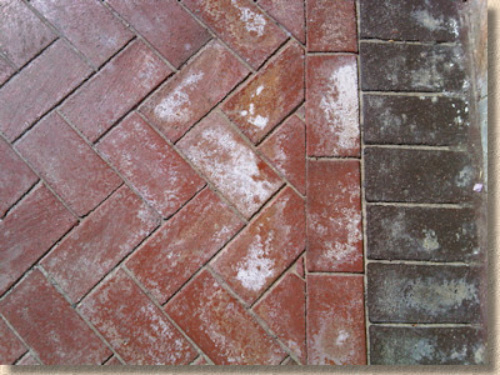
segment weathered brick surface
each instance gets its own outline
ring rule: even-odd
[[[469,327],[439,328],[420,328],[370,326],[370,359],[372,365],[478,365],[485,364],[487,354],[483,336],[478,329]]]
[[[479,181],[478,171],[473,165],[468,154],[464,152],[423,150],[368,148],[365,151],[365,166],[366,200],[373,201],[417,202],[440,203],[460,203],[471,199],[475,183]]]
[[[468,266],[441,266],[419,265],[389,264],[368,264],[368,289],[367,294],[369,318],[373,322],[439,323],[465,323],[478,322],[480,318],[480,299],[479,270]]]
[[[0,217],[4,216],[6,212],[17,200],[21,198],[24,193],[39,179],[28,166],[14,151],[4,140],[0,139],[0,159],[2,162],[0,177]]]
[[[465,81],[464,52],[460,46],[438,45],[421,45],[386,43],[382,44],[363,42],[360,48],[361,78],[361,86],[362,90],[381,91],[419,91],[426,92],[459,91],[469,83]]]
[[[123,365],[120,361],[116,356],[112,356],[109,360],[104,363],[104,365],[115,366],[119,365]]]
[[[282,182],[276,174],[244,141],[231,126],[228,120],[218,113],[212,113],[201,121],[195,128],[178,143],[179,148],[201,171],[236,207],[244,216],[249,217],[263,205],[280,186]]]
[[[40,271],[35,270],[24,279],[19,286],[0,303],[0,308],[3,314],[31,348],[33,348],[45,365],[51,365],[62,364],[67,365],[100,364],[109,356],[111,352],[64,298],[45,278]]]
[[[213,263],[214,268],[236,292],[249,304],[253,303],[262,293],[298,256],[305,249],[305,225],[304,202],[292,189],[287,188],[276,197],[256,218],[220,255]]]
[[[23,365],[27,366],[40,365],[40,364],[30,353],[26,353],[16,364],[17,365]]]
[[[68,94],[90,74],[91,70],[79,57],[75,52],[70,49],[63,41],[59,40],[52,45],[18,74],[6,83],[0,90],[0,102],[3,103],[0,113],[0,129],[10,141],[15,139],[37,120]]]
[[[171,219],[134,254],[126,264],[127,266],[160,303],[164,303],[170,297],[234,235],[242,226],[241,220],[208,188],[200,193]]]
[[[132,38],[133,34],[101,4],[99,0],[77,1],[68,3],[62,3],[56,0],[35,0],[29,2],[53,25],[81,52],[97,67],[106,61],[128,41]]]
[[[193,17],[181,7],[177,1],[173,0],[165,0],[161,1],[149,0],[139,2],[132,0],[106,0],[110,5],[131,25],[159,51],[169,62],[178,67],[197,51],[201,46],[209,40],[210,36],[207,30],[197,23]]]
[[[360,151],[359,104],[358,89],[358,76],[356,56],[337,55],[335,56],[308,56],[307,63],[306,84],[307,88],[306,93],[307,151],[308,155],[319,156],[358,156]]]
[[[408,144],[440,146],[455,145],[465,144],[470,131],[469,110],[468,106],[464,100],[439,96],[421,96],[363,95],[364,140],[366,144]]]
[[[190,365],[200,366],[201,365],[209,365],[209,364],[204,357],[200,356]]]
[[[54,40],[56,36],[26,5],[22,0],[4,0],[0,6],[0,51],[19,68],[30,60]]]
[[[0,85],[1,85],[9,78],[14,74],[15,70],[1,55],[0,58]]]
[[[100,203],[115,189],[119,186],[122,181],[119,177],[63,119],[56,113],[52,113],[41,122],[16,144],[16,148],[33,166],[36,171],[49,183],[54,190],[78,215],[82,216],[86,214]]]
[[[296,38],[302,43],[306,44],[305,25],[305,11],[304,0],[260,0],[258,3],[267,13],[282,25]]]
[[[222,108],[229,118],[237,124],[244,134],[248,136],[254,143],[258,142],[285,117],[304,100],[304,68],[305,60],[304,51],[296,42],[290,45],[259,71],[257,75],[253,78],[224,104]]]
[[[82,313],[88,318],[127,364],[135,365],[148,364],[162,365],[187,364],[195,358],[196,352],[188,342],[168,319],[159,307],[155,306],[152,302],[123,270],[119,271],[109,279],[93,293],[84,299],[81,309]]]
[[[305,282],[294,274],[287,274],[270,293],[257,303],[254,310],[269,326],[278,336],[281,340],[300,360],[304,365],[306,361],[305,322]]]
[[[475,260],[480,256],[480,249],[478,241],[478,229],[476,225],[476,214],[470,209],[407,207],[367,206],[367,225],[368,257],[372,259],[402,260],[443,261],[450,262],[457,261],[461,262]]]
[[[147,202],[165,217],[169,216],[176,211],[199,190],[205,185],[205,181],[201,179],[183,158],[137,114],[133,113],[125,119],[116,127],[109,132],[98,144],[98,148],[111,163],[124,177],[128,179]]]
[[[224,41],[240,55],[254,68],[258,68],[270,54],[274,52],[287,38],[286,34],[264,13],[252,2],[247,0],[184,0],[183,2],[197,16],[216,32],[219,37]]]
[[[361,28],[360,32],[362,38],[369,38],[395,40],[418,41],[455,41],[459,35],[460,25],[459,11],[462,6],[459,1],[436,1],[430,2],[423,0],[387,0],[383,1],[361,0],[360,5]]]
[[[172,72],[167,66],[152,50],[143,43],[136,40],[104,66],[104,68],[66,101],[61,108],[62,113],[73,124],[89,139],[94,142],[121,117],[142,99],[167,76]]]
[[[178,74],[171,79],[150,97],[139,110],[161,131],[174,143],[185,134],[187,130],[207,113],[237,85],[248,73],[248,69],[231,54],[228,49],[218,42],[212,42],[205,47],[203,51]],[[196,103],[195,107],[191,103]]]
[[[217,365],[248,365],[265,363],[271,365],[278,365],[285,357],[285,353],[275,341],[256,321],[243,307],[239,302],[224,289],[208,271],[203,271],[166,305],[166,311],[179,325],[210,358]]]
[[[64,234],[76,223],[76,219],[54,196],[45,186],[40,185],[28,194],[7,216],[0,224],[0,293],[3,293],[20,277]]]
[[[2,339],[0,342],[0,364],[5,365],[12,364],[22,356],[27,350],[27,349],[7,324],[0,317],[0,336]]]
[[[41,263],[44,267],[72,300],[76,302],[86,293],[155,228],[159,223],[158,216],[128,188],[123,186],[93,212],[58,245]]]
[[[358,161],[318,161],[308,160],[307,200],[307,230],[308,246],[306,255],[308,271],[334,271],[363,272],[363,260],[361,220],[360,169]]]
[[[356,2],[352,0],[343,0],[333,2],[329,0],[306,0],[307,8],[307,46],[309,51],[357,52],[357,31],[356,8]]]
[[[305,194],[306,167],[305,152],[306,143],[305,140],[305,125],[296,115],[288,119],[272,134],[259,146],[259,150],[266,156],[277,169],[281,173],[303,194]]]
[[[363,276],[321,275],[307,275],[307,337],[308,365],[366,365],[366,353],[363,290]]]

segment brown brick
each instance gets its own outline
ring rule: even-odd
[[[378,91],[419,91],[426,92],[459,91],[467,87],[468,83],[465,79],[464,52],[460,46],[438,45],[422,45],[387,43],[380,44],[363,42],[360,48],[361,76],[361,86],[363,90]]]
[[[34,349],[45,365],[67,365],[100,364],[111,355],[111,352],[64,298],[45,278],[40,271],[35,270],[25,279],[0,303],[0,307],[4,315],[30,347]]]
[[[127,42],[132,38],[133,34],[101,4],[99,0],[76,1],[68,3],[62,3],[57,0],[33,0],[29,2],[52,24],[81,52],[96,66],[99,66],[107,60]]]
[[[201,267],[242,227],[242,221],[208,188],[201,192],[175,215],[134,254],[126,264],[127,266],[160,303],[164,303]]]
[[[221,0],[217,1],[207,0],[185,0],[184,3],[197,16],[217,33],[220,38],[224,41],[247,61],[253,68],[257,68],[265,61],[267,57],[279,47],[287,38],[286,34],[264,13],[252,2],[247,0]]]
[[[199,55],[150,97],[139,110],[161,131],[174,143],[185,134],[187,130],[207,113],[235,87],[248,73],[248,69],[241,63],[219,42],[210,42]]]
[[[286,354],[276,342],[264,330],[244,308],[241,304],[224,289],[209,272],[205,270],[181,290],[166,306],[166,311],[193,340],[200,348],[217,365],[255,365],[260,364],[277,365],[283,360]]]
[[[0,224],[0,295],[4,292],[25,272],[63,235],[76,223],[76,219],[52,194],[45,186],[40,185],[28,194],[7,216]]]
[[[104,68],[66,101],[61,107],[61,111],[69,121],[73,124],[91,141],[95,141],[121,117],[140,101],[165,78],[172,72],[160,58],[154,54],[152,50],[143,43],[136,40],[104,66]]]
[[[0,337],[2,338],[0,342],[0,365],[8,365],[12,364],[22,356],[27,350],[27,349],[20,340],[4,321],[0,317]]]
[[[61,117],[55,112],[45,118],[15,145],[19,151],[72,209],[80,216],[85,215],[94,208],[122,183],[121,179]]]
[[[82,313],[88,318],[127,364],[134,365],[178,365],[187,364],[195,358],[196,352],[188,342],[162,312],[140,289],[123,270],[120,270],[95,291],[84,299],[81,308]]]
[[[254,143],[258,142],[304,100],[304,66],[305,62],[304,51],[297,43],[291,44],[276,57],[260,70],[258,74],[251,79],[222,106],[222,110],[226,113],[231,120],[237,124],[244,134],[248,136]]]
[[[39,179],[28,166],[12,149],[3,139],[0,139],[0,159],[2,162],[0,177],[0,217],[2,217],[6,212],[17,200],[21,198],[24,193],[28,191],[31,186]]]
[[[62,41],[58,40],[18,74],[6,83],[0,90],[0,103],[4,103],[0,112],[0,129],[10,141],[15,139],[37,120],[68,94],[90,74],[91,70],[79,57],[76,53]]]
[[[474,184],[479,181],[478,172],[471,162],[470,157],[466,152],[450,151],[368,148],[365,151],[365,165],[366,199],[372,201],[417,202],[440,203],[458,203],[470,200],[474,193],[473,188]]]
[[[198,24],[192,16],[181,7],[177,1],[173,0],[148,0],[138,2],[134,0],[107,0],[110,5],[133,27],[157,49],[169,62],[178,67],[197,51],[200,47],[208,41],[210,37],[208,31]]]
[[[311,275],[307,275],[307,341],[308,365],[366,365],[366,358],[363,276],[323,275]]]
[[[465,101],[460,99],[437,96],[421,96],[363,95],[364,141],[368,144],[398,144],[444,146],[465,144],[469,133],[469,108]]]
[[[246,303],[251,304],[286,270],[305,248],[305,225],[304,202],[292,189],[286,188],[260,213],[234,241],[229,244],[212,264],[215,270],[222,275],[228,284]]]
[[[486,348],[483,335],[478,329],[470,327],[438,328],[420,327],[388,327],[372,325],[370,329],[370,365],[481,365],[486,364]]]
[[[172,215],[188,200],[206,184],[181,156],[137,114],[133,113],[107,134],[98,144],[98,149],[123,176],[128,179],[147,202],[165,217]]]
[[[478,259],[480,252],[476,222],[476,215],[472,209],[438,208],[406,207],[378,206],[372,205],[367,207],[367,224],[368,258],[373,259],[423,260],[430,261],[465,262]]]
[[[477,269],[466,266],[445,266],[390,264],[377,264],[373,263],[368,265],[368,289],[367,293],[369,317],[372,322],[430,323],[466,323],[477,322],[480,318],[480,295],[479,274]]]
[[[86,293],[120,261],[138,245],[159,223],[159,217],[128,188],[123,186],[93,212],[58,245],[42,262],[43,266],[73,301],[77,302]]]
[[[306,44],[305,21],[305,11],[304,0],[260,0],[259,5],[272,17],[287,29],[296,38],[302,43]]]

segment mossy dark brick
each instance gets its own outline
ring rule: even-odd
[[[409,327],[396,327],[370,326],[370,347],[371,359],[370,364],[375,365],[478,365],[485,364],[486,349],[484,337],[479,329],[469,327],[447,328]]]
[[[469,127],[468,104],[462,99],[439,96],[405,96],[383,95],[363,95],[364,141],[368,144],[398,144],[443,146],[464,144],[467,138]]]
[[[459,35],[460,25],[460,15],[461,1],[445,0],[382,0],[378,1],[370,0],[360,0],[361,38],[370,38],[415,41],[455,41]]]
[[[369,318],[371,322],[386,323],[473,323],[480,321],[480,300],[479,269],[473,267],[463,266],[389,264],[372,263],[368,265],[368,287],[367,294]]]
[[[375,91],[419,91],[424,92],[459,91],[467,86],[465,77],[464,58],[465,53],[460,46],[441,45],[424,45],[393,43],[376,43],[362,42],[360,49],[361,73],[361,84],[362,90]]]
[[[460,203],[470,200],[472,196],[474,184],[479,181],[477,168],[474,167],[467,153],[458,151],[398,149],[370,147],[365,149],[365,171],[366,199],[371,202],[375,201],[392,202],[445,203]]]
[[[449,261],[447,262],[476,260],[480,254],[477,236],[476,219],[473,209],[405,207],[370,205],[367,210],[367,227],[368,255],[369,259],[396,260]]]

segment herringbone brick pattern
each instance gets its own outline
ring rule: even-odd
[[[176,365],[299,364],[362,365],[367,363],[363,202],[363,159],[360,123],[359,1],[295,0],[80,0],[69,2],[53,0],[6,0],[0,2],[0,328],[0,362],[4,364],[165,364]],[[377,126],[370,122],[364,140],[378,142]],[[463,191],[453,186],[445,194],[460,198]],[[466,137],[464,132],[444,137],[452,142]],[[372,252],[385,251],[374,246]]]

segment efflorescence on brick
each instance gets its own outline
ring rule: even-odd
[[[477,45],[482,45],[472,13],[481,7],[481,0],[466,2],[411,0],[162,0],[79,0],[66,4],[50,0],[6,0],[0,16],[0,364],[219,365],[483,364],[486,360],[485,321],[485,198],[487,183],[477,94],[485,91]]]

